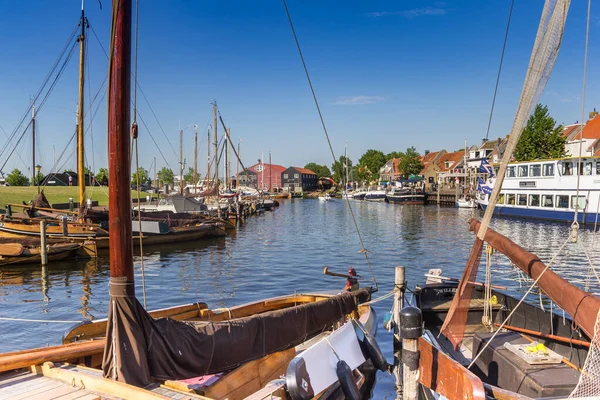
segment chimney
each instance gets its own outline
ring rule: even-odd
[[[424,155],[428,155],[430,152],[430,150],[425,150],[424,153]]]
[[[589,118],[590,120],[596,117],[599,113],[597,112],[595,106],[593,111],[589,113]]]

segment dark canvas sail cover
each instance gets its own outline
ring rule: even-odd
[[[104,377],[143,387],[152,382],[152,378],[163,380],[184,379],[229,370],[244,363],[299,344],[329,327],[355,309],[359,302],[368,299],[369,293],[366,289],[353,293],[346,293],[324,300],[223,322],[182,322],[164,318],[154,320],[143,308],[134,296],[128,295],[125,287],[116,290],[111,283],[111,300],[107,328],[107,339],[103,362]]]

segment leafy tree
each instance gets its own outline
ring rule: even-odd
[[[150,179],[148,173],[148,171],[141,167],[139,167],[137,171],[132,174],[132,182],[135,186],[136,185],[138,184],[138,174],[139,176],[139,183],[141,185],[145,185],[150,183]]]
[[[556,122],[553,118],[549,116],[548,107],[539,103],[530,117],[515,149],[514,156],[517,161],[525,161],[539,159],[558,158],[566,156],[565,144],[566,138],[562,136],[563,129],[562,125],[556,126]]]
[[[108,175],[109,173],[107,168],[100,168],[95,176],[97,182],[101,185],[107,185],[108,183]]]
[[[380,169],[386,162],[386,157],[384,153],[378,150],[370,149],[363,154],[359,160],[359,178],[364,179],[370,181],[378,178]]]
[[[168,167],[164,167],[157,173],[157,177],[161,184],[168,184],[173,185],[174,179],[174,175],[173,171],[169,168]]]
[[[348,171],[352,170],[352,161],[345,156],[340,156],[339,160],[332,164],[333,177],[334,181],[342,183],[347,182],[348,178],[346,175],[346,163],[347,161]]]
[[[419,175],[421,172],[424,166],[420,158],[420,154],[416,150],[414,147],[409,147],[400,159],[398,167],[404,177],[408,178],[412,175]]]
[[[24,176],[20,170],[15,168],[11,173],[7,175],[6,181],[9,185],[14,186],[29,186],[29,180],[25,175]]]
[[[305,165],[304,168],[308,169],[312,171],[316,174],[318,178],[325,177],[331,177],[331,172],[328,167],[324,165],[320,165],[313,162],[312,162]]]
[[[194,169],[190,167],[189,166],[187,173],[185,173],[184,178],[185,182],[189,184],[194,184]]]
[[[41,172],[38,172],[35,177],[33,184],[35,186],[41,185],[45,177]]]
[[[394,151],[390,153],[389,153],[385,156],[386,160],[386,162],[392,159],[397,158],[402,158],[404,154],[405,153],[399,152]]]
[[[74,171],[70,169],[66,169],[62,172],[65,173],[74,173]]]

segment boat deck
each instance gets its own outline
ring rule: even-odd
[[[134,398],[139,399],[169,399],[182,400],[205,399],[205,397],[172,389],[157,383],[143,389],[102,378],[102,371],[88,368],[66,364],[55,367],[51,366],[36,367],[37,373],[25,369],[0,375],[0,399],[8,400],[118,400]]]

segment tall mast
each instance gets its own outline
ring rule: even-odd
[[[211,141],[210,139],[211,133],[209,128],[207,131],[207,171],[206,178],[207,176],[207,181],[205,186],[208,186],[211,176]]]
[[[230,134],[230,130],[228,127],[227,132],[227,139],[228,137],[227,143],[228,147],[227,148],[228,151],[227,156],[228,163],[227,164],[227,180],[228,184],[227,187],[230,191],[231,189],[231,147]]]
[[[269,191],[272,191],[272,170],[271,157],[271,153],[269,150]]]
[[[213,124],[214,142],[213,144],[215,165],[215,184],[219,185],[218,184],[219,173],[218,168],[218,147],[217,130],[218,132],[217,125],[217,105],[216,100],[213,104],[214,122]]]
[[[154,186],[157,190],[158,188],[158,179],[156,170],[157,168],[156,161],[156,157],[154,157]]]
[[[194,193],[196,192],[197,188],[198,174],[197,169],[198,143],[198,125],[195,125],[195,137],[194,158],[194,178],[193,176],[194,182]]]
[[[264,151],[261,151],[261,194],[263,190],[264,192]]]
[[[31,122],[32,128],[32,163],[31,172],[32,176],[31,185],[35,186],[36,171],[35,166],[36,166],[35,155],[35,102],[32,106],[32,118]],[[39,190],[39,184],[38,186],[38,192]]]
[[[347,191],[348,183],[348,168],[347,149],[347,142],[345,145],[344,162],[345,160],[345,179],[344,192]],[[342,182],[344,181],[343,179]]]
[[[77,120],[77,170],[79,194],[79,209],[80,213],[84,210],[85,200],[85,190],[86,186],[84,164],[84,89],[85,71],[84,67],[85,51],[85,29],[87,25],[87,20],[84,15],[83,1],[82,3],[81,18],[80,22],[81,30],[78,40],[80,48],[79,73],[79,90]]]
[[[131,195],[129,174],[121,171],[130,171],[130,130],[131,123],[130,116],[131,94],[131,47],[132,13],[131,0],[121,0],[113,3],[119,5],[118,9],[114,11],[114,25],[111,39],[108,93],[108,140],[109,178],[109,230],[111,293],[122,293],[135,296],[133,265],[131,211]]]
[[[184,167],[183,160],[183,130],[180,129],[180,183],[180,194],[183,195],[184,184],[183,179],[183,171]]]
[[[241,157],[240,148],[240,142],[238,142],[237,156],[236,171],[236,189],[239,188],[239,157]]]
[[[224,190],[227,191],[228,187],[228,166],[229,158],[228,160],[229,152],[229,144],[227,140],[225,140],[224,147],[225,145],[224,154],[225,158],[224,165]]]

